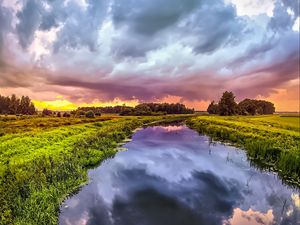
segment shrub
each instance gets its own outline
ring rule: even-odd
[[[42,115],[45,116],[51,116],[53,113],[51,110],[45,109],[42,111]]]
[[[63,115],[63,117],[70,117],[71,115],[69,113],[65,112]]]
[[[88,118],[95,118],[95,115],[93,111],[89,111],[87,112],[86,112],[85,116]]]
[[[84,116],[86,114],[85,111],[81,110],[76,110],[75,115],[77,117]]]

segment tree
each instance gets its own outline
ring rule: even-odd
[[[70,113],[64,112],[63,115],[63,117],[68,117],[66,118],[71,117]]]
[[[95,118],[95,115],[93,111],[89,111],[87,112],[86,112],[85,116],[88,118]]]
[[[29,97],[27,96],[23,96],[21,97],[20,106],[20,113],[23,114],[29,115],[30,114],[30,110],[29,110],[31,103],[31,101]]]
[[[220,105],[216,104],[213,100],[208,107],[207,110],[207,112],[210,114],[218,114],[219,112],[219,106]]]
[[[140,104],[136,106],[135,109],[135,115],[151,115],[152,113],[151,108],[146,104]]]
[[[20,103],[20,99],[17,98],[15,94],[13,94],[10,99],[9,106],[9,113],[12,114],[17,114],[18,112],[18,108]]]
[[[10,99],[9,97],[1,96],[0,97],[0,114],[9,114],[9,107]]]
[[[95,115],[99,115],[103,113],[114,113],[122,115],[151,115],[156,114],[154,115],[169,114],[190,114],[194,113],[194,109],[190,109],[185,106],[185,105],[178,103],[174,104],[164,103],[144,103],[136,106],[135,108],[124,105],[120,106],[113,106],[115,107],[110,106],[104,107],[80,107],[76,110],[71,112],[73,113],[71,114],[76,114],[77,116],[83,112],[84,114],[89,111],[93,111]]]
[[[240,114],[245,115],[252,115],[261,114],[259,115],[268,114],[272,114],[275,112],[275,108],[273,103],[263,100],[247,99],[245,99],[238,104],[240,110]]]
[[[86,115],[86,112],[83,110],[76,110],[76,112],[75,116],[78,117]]]
[[[255,100],[249,99],[245,99],[239,103],[238,106],[240,111],[239,114],[244,115],[249,115],[247,114],[253,115],[257,114],[258,111],[257,106]]]
[[[5,97],[0,95],[0,114],[15,114],[13,115],[20,114],[24,114],[29,115],[36,114],[36,110],[34,104],[33,104],[28,96],[22,96],[22,98],[20,99],[14,94],[10,97]]]
[[[33,115],[37,113],[37,112],[33,103],[31,102],[28,109],[28,113],[29,115]]]
[[[235,101],[235,97],[233,93],[231,92],[225,91],[227,92],[224,92],[220,100],[218,106],[219,104],[219,114],[223,116],[229,116],[237,114],[238,111],[237,104]]]
[[[273,114],[275,112],[275,108],[274,104],[268,101],[262,100],[257,100],[257,104],[259,108],[260,107],[262,113],[260,114]]]
[[[129,107],[130,108],[126,108],[122,109],[122,111],[120,113],[121,116],[126,116],[133,115],[133,110],[134,112],[133,108]]]
[[[42,111],[42,115],[45,116],[51,116],[53,112],[51,110],[45,109]]]

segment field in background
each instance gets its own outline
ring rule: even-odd
[[[263,167],[274,169],[289,183],[300,186],[300,126],[299,115],[266,115],[264,116],[229,116],[225,117],[217,116],[199,116],[189,120],[188,125],[199,132],[206,134],[217,140],[225,141],[229,141],[243,147],[247,150],[248,156]]]
[[[57,224],[57,218],[59,206],[65,197],[87,181],[87,169],[96,165],[105,159],[115,154],[118,143],[131,134],[133,130],[147,123],[162,120],[177,120],[185,116],[128,117],[121,117],[113,115],[103,115],[103,116],[90,119],[84,118],[66,118],[25,116],[21,118],[10,116],[0,118],[0,220],[0,224],[12,224],[16,225],[27,224],[37,224],[41,225]]]
[[[23,132],[43,130],[65,126],[87,123],[105,121],[113,119],[120,118],[120,116],[111,114],[105,114],[100,117],[90,118],[82,117],[78,118],[74,117],[59,117],[51,116],[53,117],[30,116],[25,115],[21,116],[11,116],[13,115],[5,116],[0,116],[0,136],[7,134]]]

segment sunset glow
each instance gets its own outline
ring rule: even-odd
[[[55,110],[71,110],[81,106],[136,105],[143,102],[179,102],[197,110],[206,110],[209,103],[213,100],[218,100],[223,92],[227,90],[235,93],[237,102],[247,98],[265,99],[274,102],[277,111],[299,111],[299,8],[297,1],[277,0],[185,0],[139,0],[73,0],[57,1],[35,0],[0,0],[0,95],[15,94],[19,96],[28,95],[33,101],[38,109],[49,108]]]

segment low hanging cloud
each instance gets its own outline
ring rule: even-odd
[[[299,77],[299,32],[292,29],[299,15],[299,9],[294,0],[274,0],[273,13],[247,14],[247,7],[243,5],[243,15],[237,13],[239,5],[230,0],[167,0],[162,2],[158,0],[104,0],[100,1],[94,0],[81,1],[77,0],[60,1],[34,0],[24,0],[13,3],[6,0],[0,0],[0,88],[12,93],[19,87],[30,90],[37,99],[40,92],[45,101],[46,95],[41,93],[54,92],[73,102],[111,101],[116,98],[126,100],[153,101],[163,99],[168,96],[178,96],[187,101],[208,101],[218,98],[224,90],[233,90],[239,99],[246,97],[269,96],[285,85]]]

